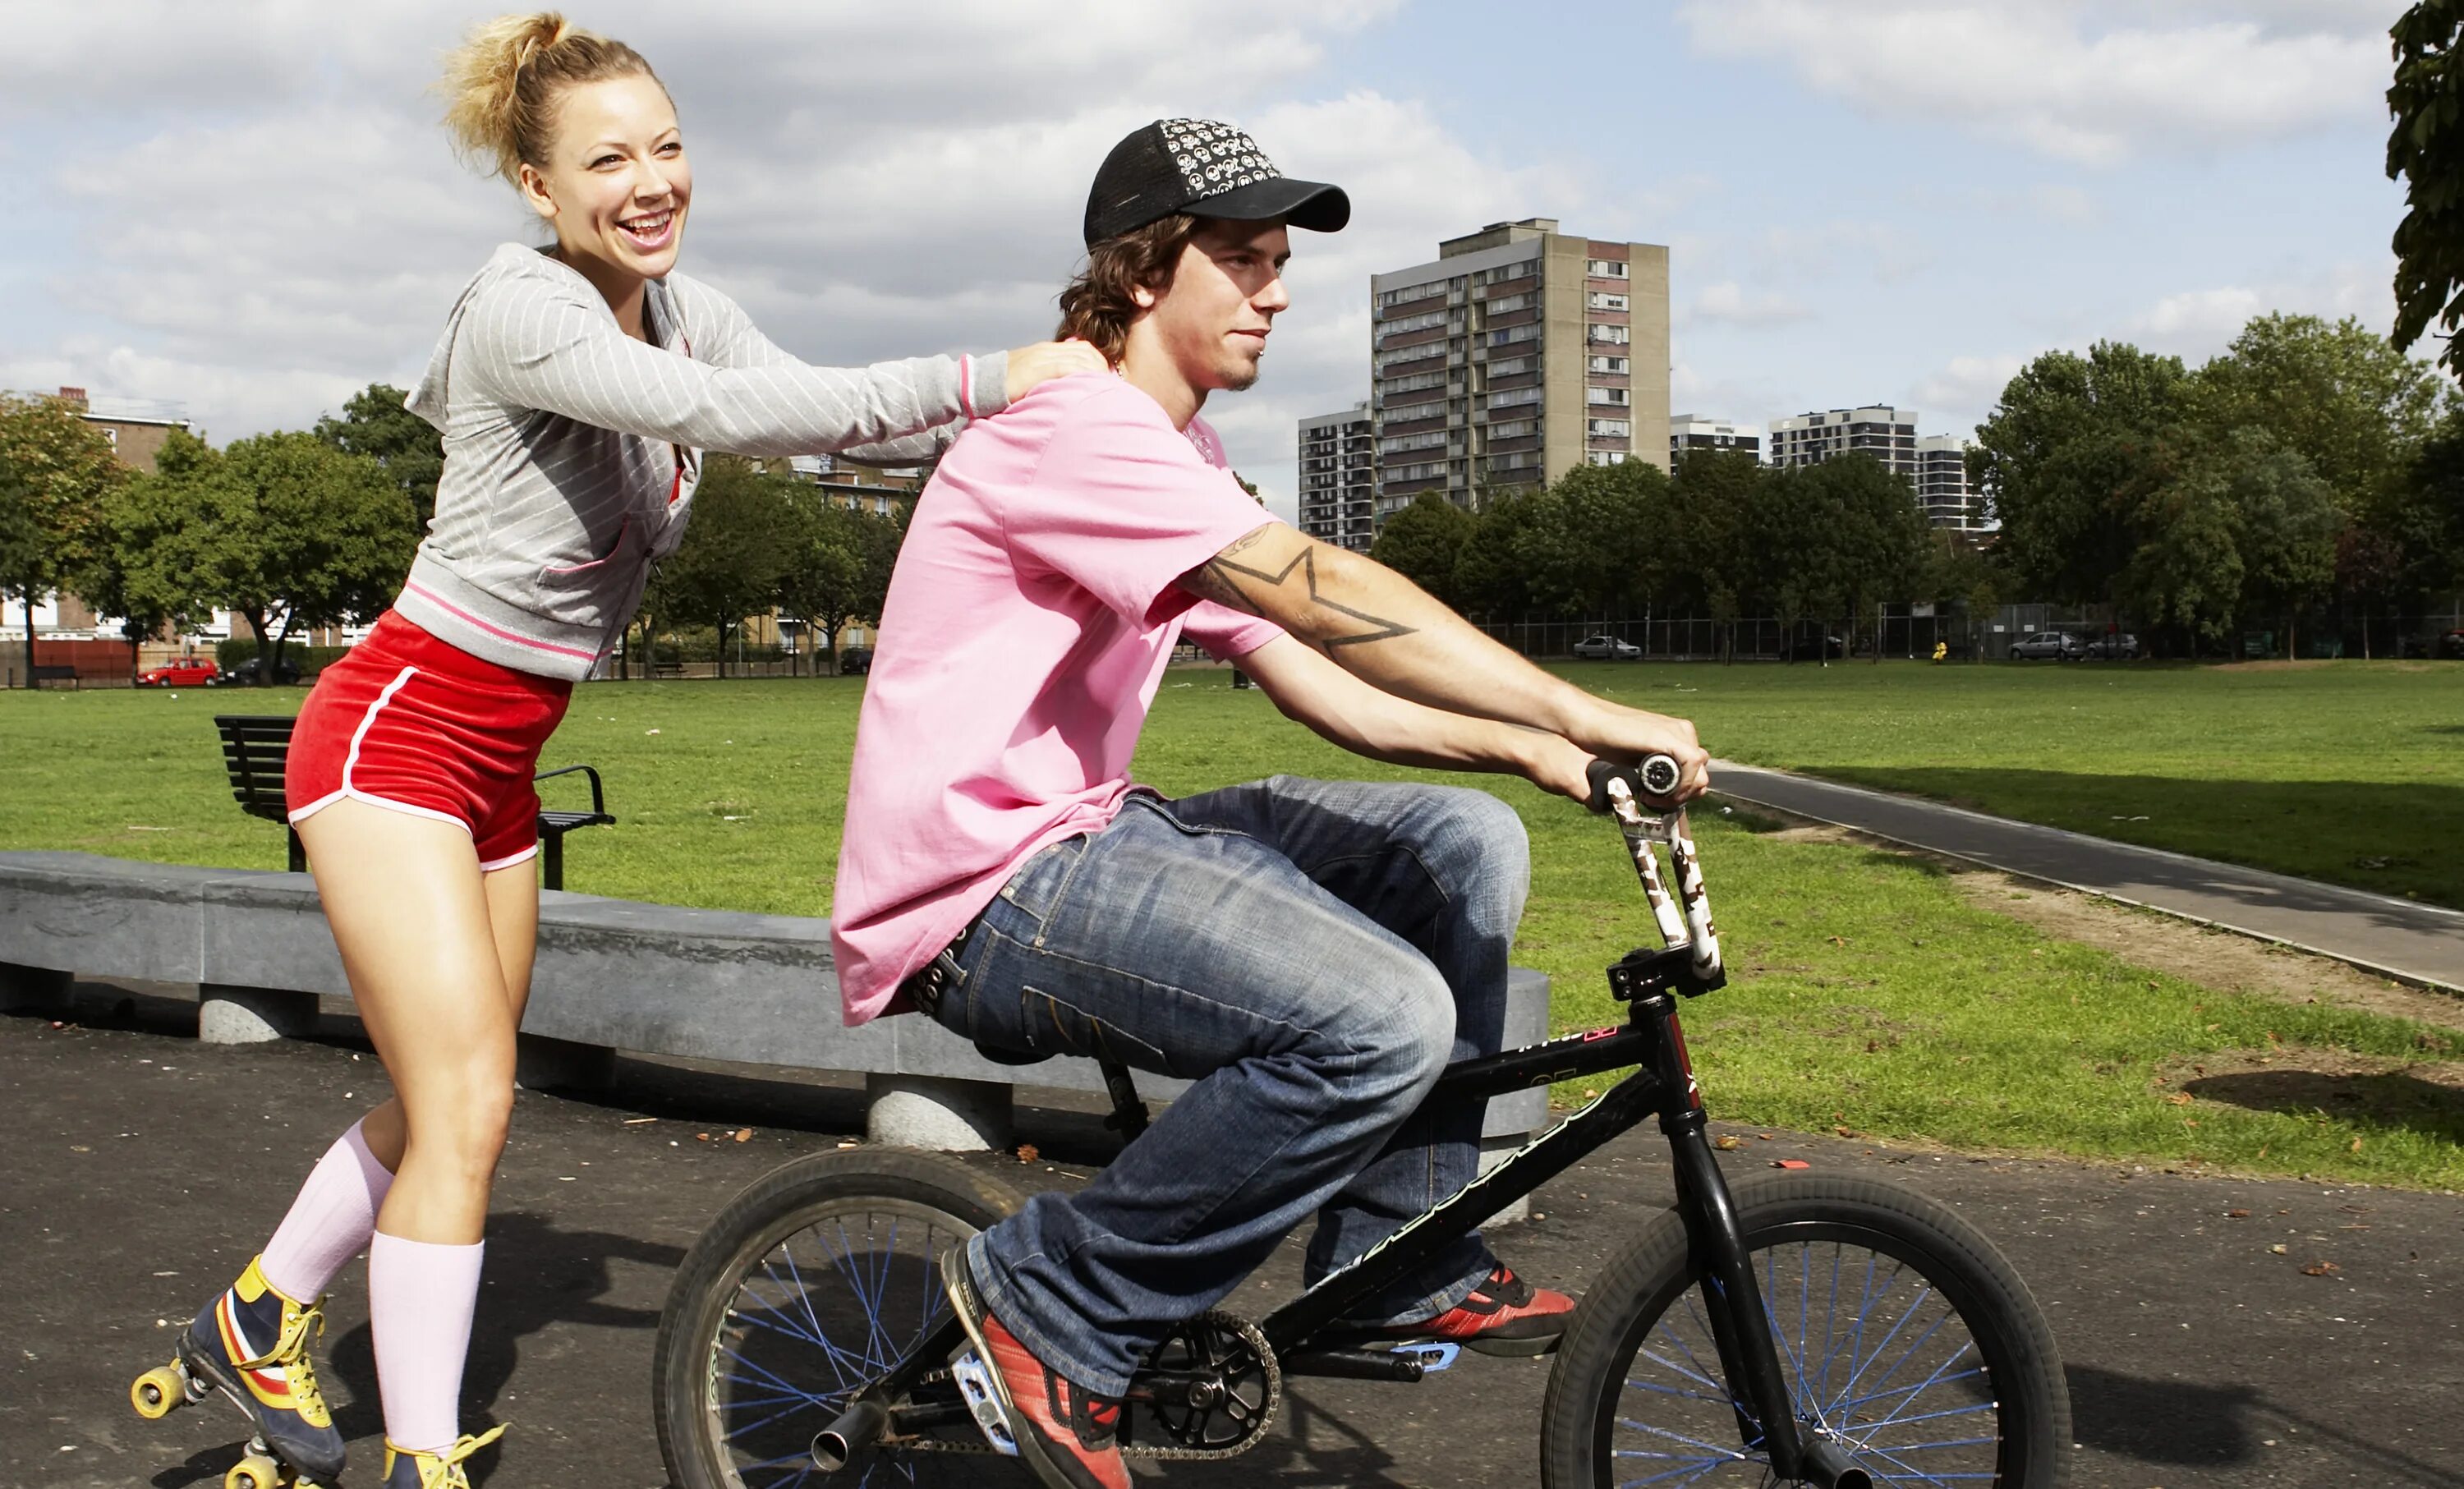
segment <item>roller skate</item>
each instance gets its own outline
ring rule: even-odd
[[[269,1286],[253,1259],[236,1283],[207,1305],[181,1337],[175,1360],[139,1377],[131,1387],[131,1401],[140,1415],[151,1421],[219,1391],[248,1415],[253,1430],[246,1456],[225,1476],[224,1489],[315,1489],[315,1480],[332,1480],[343,1469],[344,1447],[317,1383],[307,1348],[311,1333],[321,1334],[323,1323],[320,1306],[289,1299]]]
[[[501,1424],[481,1434],[461,1436],[451,1448],[434,1455],[401,1449],[387,1439],[383,1489],[470,1489],[470,1480],[461,1465],[465,1460],[501,1436],[506,1428]]]

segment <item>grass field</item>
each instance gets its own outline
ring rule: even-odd
[[[1714,1112],[1742,1121],[1974,1149],[2056,1152],[2447,1188],[2464,1187],[2464,1101],[2449,1079],[2452,1035],[2344,1008],[2219,992],[2040,931],[1976,903],[1925,863],[1851,844],[1785,839],[1706,814],[1700,825],[1710,885],[1737,981],[1690,1012],[1692,1040]],[[2101,809],[2125,791],[2159,808],[2197,781],[2221,799],[2277,789],[2315,846],[2339,777],[2415,802],[2370,818],[2431,876],[2456,850],[2425,835],[2464,791],[2440,728],[2464,697],[2464,668],[2420,675],[2389,669],[2236,673],[1962,668],[1649,668],[1597,665],[1576,675],[1625,699],[1695,715],[1723,755],[1954,796],[2005,811],[2035,774],[2052,821],[2067,788]],[[583,688],[545,763],[598,763],[622,823],[572,840],[571,887],[633,899],[803,914],[826,912],[860,683],[824,681],[628,684]],[[296,710],[294,690],[256,694],[0,693],[0,847],[66,848],[172,862],[279,867],[280,830],[238,814],[221,778],[211,713]],[[1495,783],[1531,831],[1536,882],[1517,957],[1552,974],[1561,1028],[1615,1019],[1599,969],[1649,932],[1629,866],[1601,821],[1511,781]],[[1170,673],[1138,758],[1141,777],[1176,794],[1272,773],[1410,776],[1346,756],[1281,719],[1259,693],[1231,691],[1220,669]],[[2307,1050],[2368,1072],[2390,1097],[2324,1110],[2177,1099],[2162,1078],[2183,1062],[2282,1059]],[[2123,738],[2138,765],[2108,769]]]

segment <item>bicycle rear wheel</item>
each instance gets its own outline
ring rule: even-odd
[[[1771,1174],[1741,1180],[1732,1191],[1797,1421],[1830,1435],[1877,1484],[2050,1489],[2063,1481],[2071,1444],[2069,1403],[2054,1339],[2032,1295],[1990,1240],[1940,1204],[1889,1185],[1862,1178]],[[1611,1262],[1583,1299],[1550,1378],[1542,1432],[1542,1483],[1551,1489],[1711,1489],[1770,1483],[1768,1455],[1741,1442],[1740,1419],[1710,1330],[1701,1271],[1692,1262],[1681,1216],[1670,1211]]]
[[[946,1251],[1016,1211],[1023,1200],[1011,1187],[946,1156],[876,1150],[851,1150],[797,1160],[757,1181],[724,1209],[680,1265],[660,1325],[653,1360],[654,1416],[663,1458],[678,1489],[882,1489],[886,1486],[1025,1484],[1026,1477],[989,1456],[971,1423],[948,1434],[953,1451],[883,1452],[839,1475],[823,1474],[809,1456],[813,1435],[834,1420],[858,1390],[894,1365],[948,1314],[938,1263]]]

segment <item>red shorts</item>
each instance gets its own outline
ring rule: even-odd
[[[363,643],[321,671],[298,716],[288,754],[285,781],[289,820],[295,824],[337,800],[347,799],[456,824],[470,832],[483,871],[517,865],[538,852],[538,798],[533,779],[539,752],[566,711],[571,682],[526,674],[473,657],[388,611]]]

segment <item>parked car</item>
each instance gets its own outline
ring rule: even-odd
[[[1639,660],[1642,654],[1642,648],[1636,645],[1603,634],[1591,636],[1573,644],[1572,650],[1575,658],[1596,660]]]
[[[136,680],[139,687],[171,687],[210,685],[220,670],[214,659],[203,657],[184,657],[142,672]]]
[[[258,680],[262,658],[253,656],[237,663],[231,668],[219,673],[209,680],[209,687],[254,686]],[[285,658],[275,671],[274,680],[278,685],[289,686],[301,682],[301,669],[295,661]]]
[[[1809,634],[1798,638],[1783,648],[1783,657],[1789,661],[1823,661],[1843,658],[1849,654],[1848,643],[1836,635],[1816,635]]]
[[[2029,634],[2012,645],[2009,654],[2013,661],[2050,659],[2058,661],[2080,660],[2086,653],[2085,646],[2078,637],[2067,632],[2047,630]]]
[[[849,646],[841,649],[838,655],[838,675],[868,675],[874,656],[873,648],[867,646]]]
[[[2434,653],[2441,658],[2464,660],[2464,629],[2452,629],[2443,633],[2438,639]]]
[[[2109,632],[2095,637],[2085,644],[2083,655],[2090,660],[2136,660],[2141,654],[2140,646],[2134,633]]]

